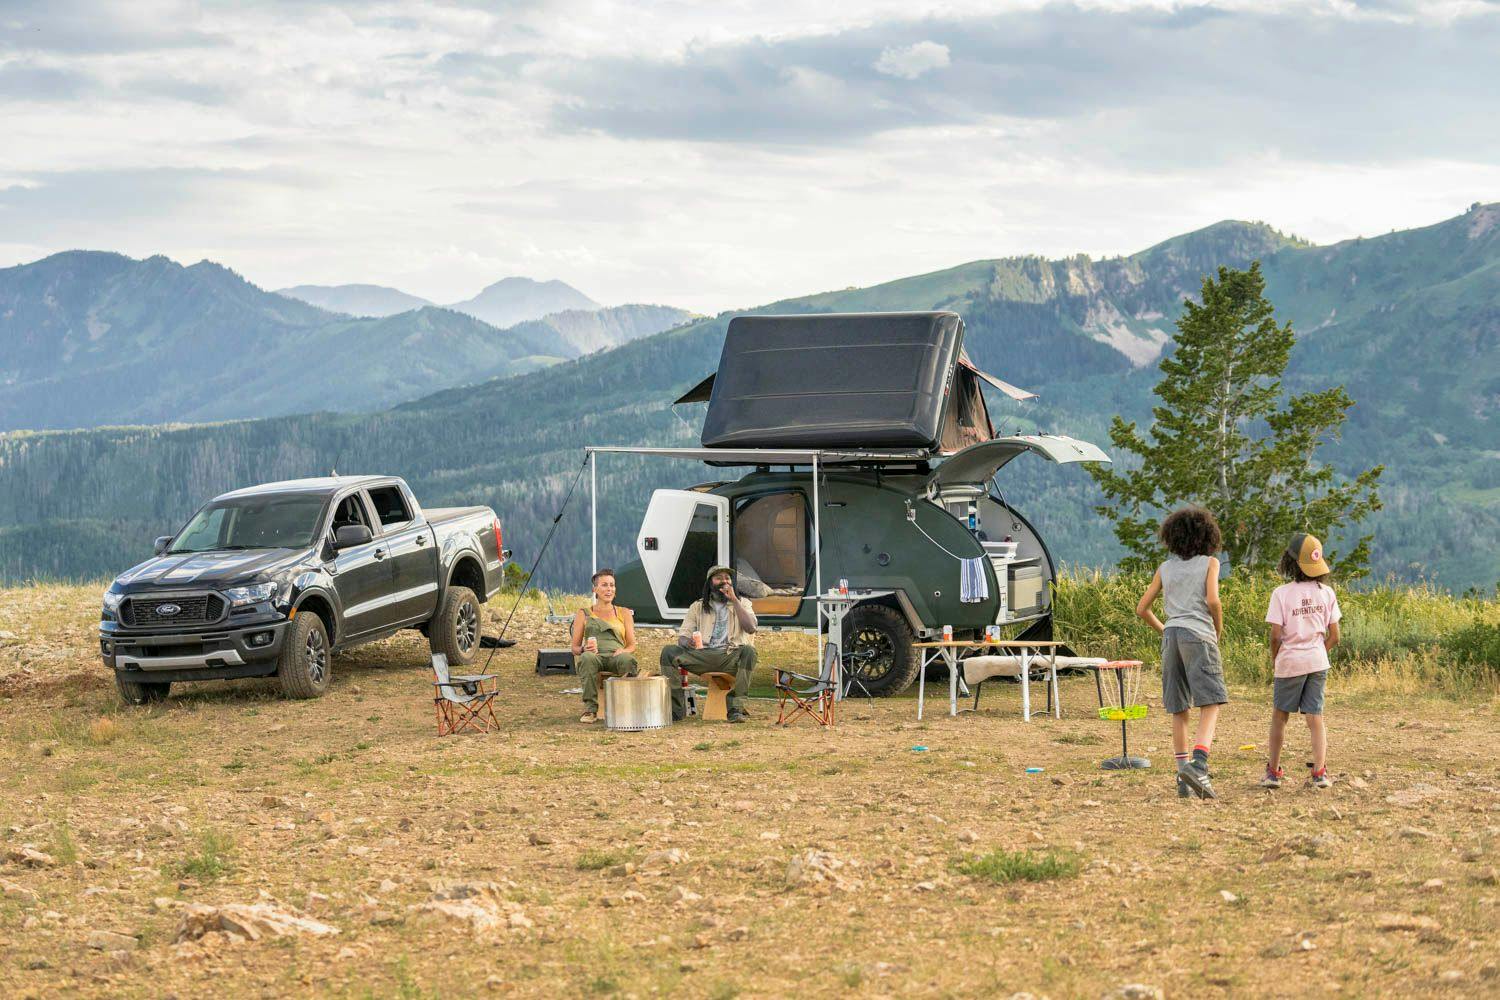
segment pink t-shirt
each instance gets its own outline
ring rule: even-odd
[[[1328,586],[1310,581],[1284,584],[1275,589],[1271,595],[1266,619],[1268,623],[1281,626],[1282,642],[1275,661],[1274,671],[1275,677],[1293,677],[1328,670],[1330,665],[1323,641],[1330,625],[1342,619],[1335,592]]]

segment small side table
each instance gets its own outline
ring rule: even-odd
[[[835,700],[843,700],[845,694],[842,674],[845,649],[845,638],[843,632],[843,621],[856,606],[874,599],[894,594],[893,590],[872,590],[850,591],[847,595],[836,592],[818,595],[816,601],[820,628],[826,620],[826,643],[835,647],[834,674]],[[822,663],[822,648],[818,662]]]

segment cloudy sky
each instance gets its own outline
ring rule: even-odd
[[[651,300],[710,312],[1012,254],[1126,253],[1223,218],[1258,219],[1319,242],[1426,224],[1500,197],[1500,4],[1491,0],[1311,0],[1307,2],[988,2],[723,0],[706,4],[554,0],[367,3],[303,0],[0,0],[0,267],[74,247],[221,261],[262,286],[369,281],[452,302],[507,274],[564,279],[605,303]]]

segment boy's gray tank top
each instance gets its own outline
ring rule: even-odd
[[[1207,607],[1205,592],[1209,556],[1199,555],[1188,559],[1173,556],[1160,565],[1165,616],[1164,627],[1181,627],[1208,641],[1218,642],[1212,618]]]

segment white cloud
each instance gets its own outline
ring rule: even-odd
[[[0,268],[71,247],[221,261],[264,287],[360,281],[394,285],[436,301],[459,301],[507,273],[566,280],[602,302],[656,301],[712,312],[1010,254],[1125,253],[1225,217],[1254,218],[1320,241],[1425,223],[1500,197],[1500,133],[1474,125],[1492,115],[1500,10],[1453,2],[1441,19],[1396,0],[1342,10],[1332,3],[1205,2],[892,0],[696,5],[609,0],[512,0],[508,3],[284,0],[205,4],[184,0],[0,0],[0,90],[6,121],[0,149]]]
[[[914,80],[933,70],[947,67],[950,63],[950,49],[945,45],[928,40],[902,47],[888,47],[883,50],[874,65],[875,69],[883,74],[910,80]]]

